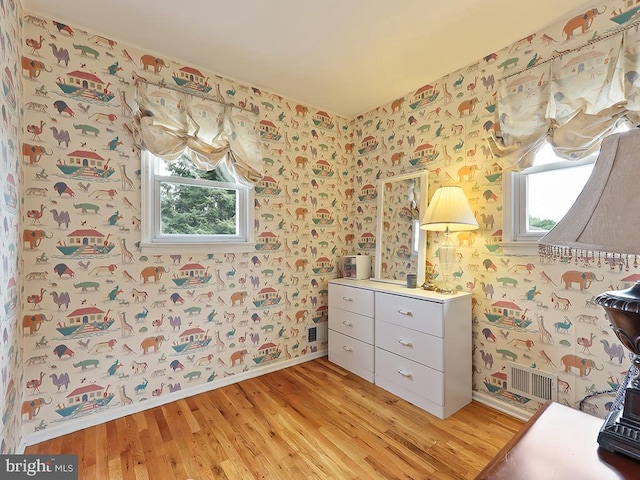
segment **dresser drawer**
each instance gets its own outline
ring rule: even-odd
[[[375,305],[376,319],[440,337],[444,337],[443,318],[443,307],[441,303],[432,302],[427,300],[418,299],[385,293],[376,292],[375,299]]]
[[[329,283],[329,305],[338,308],[360,314],[365,316],[374,317],[374,291],[365,289],[340,285],[336,285]]]
[[[332,330],[328,331],[328,357],[330,361],[359,376],[371,382],[374,382],[374,346],[355,339]]]
[[[440,407],[444,406],[444,380],[443,373],[376,347],[375,358],[375,383],[385,389],[423,408],[432,404]],[[433,409],[426,408],[432,412]]]
[[[388,323],[385,321],[376,321],[375,330],[376,346],[442,372],[444,370],[443,347],[444,343],[442,338],[431,335],[404,327]]]
[[[373,318],[329,306],[328,313],[328,328],[370,344],[374,344],[374,320]]]

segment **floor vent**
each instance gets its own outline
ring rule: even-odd
[[[317,340],[317,327],[310,327],[308,330],[308,339],[309,343],[316,342]]]
[[[322,323],[317,326],[309,327],[307,333],[308,342],[311,343],[325,344],[328,340],[328,334],[327,323]]]
[[[510,392],[521,395],[535,401],[543,403],[549,400],[557,401],[557,385],[558,379],[557,375],[544,372],[514,363],[508,363],[507,388]]]

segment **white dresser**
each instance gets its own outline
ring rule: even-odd
[[[471,401],[472,381],[471,294],[444,295],[387,283],[364,280],[359,281],[339,279],[329,281],[329,360],[441,418],[445,418]]]
[[[328,336],[329,360],[362,377],[370,382],[374,382],[374,292],[369,289],[357,288],[351,285],[358,285],[362,281],[346,280],[349,284],[345,285],[329,282],[329,303]]]

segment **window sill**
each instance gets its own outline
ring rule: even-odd
[[[140,247],[143,254],[174,254],[177,252],[186,251],[190,253],[206,254],[223,253],[237,253],[256,252],[256,242],[248,242],[244,243],[219,243],[215,244],[209,243],[141,243]]]
[[[519,242],[502,242],[502,251],[503,255],[510,256],[538,256],[538,245],[537,241],[521,241]]]

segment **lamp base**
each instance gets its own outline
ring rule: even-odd
[[[425,281],[422,286],[423,291],[424,290],[431,291],[437,291],[438,289],[437,285],[435,283],[427,281]]]
[[[624,454],[640,462],[640,380],[637,374],[640,369],[640,282],[636,282],[631,288],[615,291],[609,291],[597,296],[595,300],[597,304],[603,307],[611,323],[615,334],[622,344],[634,354],[632,370],[633,376],[620,388],[625,388],[625,394],[623,408],[615,408],[608,416],[598,436],[598,442],[600,446],[607,450]]]
[[[597,440],[599,445],[606,450],[611,452],[623,454],[640,462],[640,418],[640,391],[634,388],[627,388],[625,394],[624,410],[614,410],[610,412],[600,430]]]
[[[456,293],[456,289],[452,286],[449,284],[442,284],[437,287],[437,292],[443,294],[452,295]]]
[[[433,291],[437,293],[446,294],[455,294],[456,290],[452,287],[444,284],[439,285],[434,283],[425,281],[426,282],[422,285],[422,289],[428,291]]]

